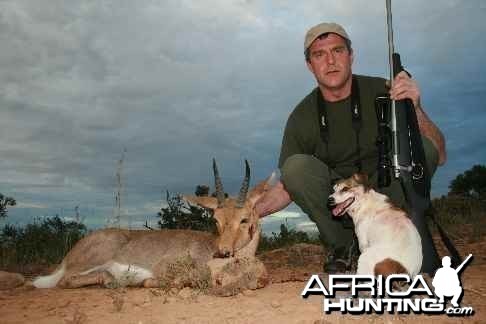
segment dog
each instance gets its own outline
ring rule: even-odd
[[[353,220],[361,254],[358,258],[357,275],[381,275],[385,277],[392,274],[407,274],[411,276],[417,275],[420,271],[422,263],[422,245],[420,236],[416,228],[405,211],[393,205],[387,196],[377,192],[369,186],[367,176],[363,174],[355,174],[350,178],[338,181],[333,187],[334,193],[329,196],[328,205],[332,207],[332,216],[339,217],[348,214]]]

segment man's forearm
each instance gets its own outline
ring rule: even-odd
[[[278,181],[275,185],[268,190],[263,197],[258,200],[255,205],[255,210],[257,214],[261,217],[263,217],[279,211],[283,209],[289,205],[292,201],[289,194],[285,189],[282,182]]]
[[[420,131],[423,136],[427,137],[431,141],[438,151],[439,157],[438,165],[443,165],[446,161],[447,157],[444,137],[442,133],[439,128],[435,125],[427,115],[423,109],[420,106],[415,109],[419,126]]]

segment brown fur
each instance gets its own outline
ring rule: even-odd
[[[355,187],[360,186],[360,185],[364,187],[364,191],[367,192],[371,187],[367,174],[361,173],[355,173],[354,175],[349,178],[338,181],[338,183],[343,184],[348,187],[352,188]]]
[[[387,258],[382,261],[376,264],[374,268],[374,275],[376,276],[381,275],[385,278],[393,274],[408,274],[407,270],[404,267],[401,263],[392,259],[388,258]]]

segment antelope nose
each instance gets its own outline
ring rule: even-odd
[[[224,248],[220,249],[220,250],[218,254],[218,257],[223,258],[227,258],[231,256],[232,256],[231,250],[228,248]]]

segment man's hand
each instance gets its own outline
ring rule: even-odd
[[[416,81],[408,76],[408,75],[405,71],[401,71],[403,72],[398,73],[394,80],[393,87],[389,91],[391,99],[396,100],[409,99],[412,101],[415,108],[420,108],[420,90],[418,85]]]
[[[409,77],[409,76],[404,70],[395,77],[393,86],[389,93],[392,100],[410,99],[413,103],[417,117],[420,133],[430,139],[438,151],[439,157],[438,165],[443,165],[446,161],[447,157],[444,136],[440,130],[430,119],[422,108],[420,100],[420,91],[417,82]],[[389,88],[389,80],[385,83]]]
[[[283,186],[282,182],[278,181],[275,185],[268,190],[255,204],[255,211],[259,217],[263,217],[279,211],[283,209],[289,205],[292,201],[288,193]]]

